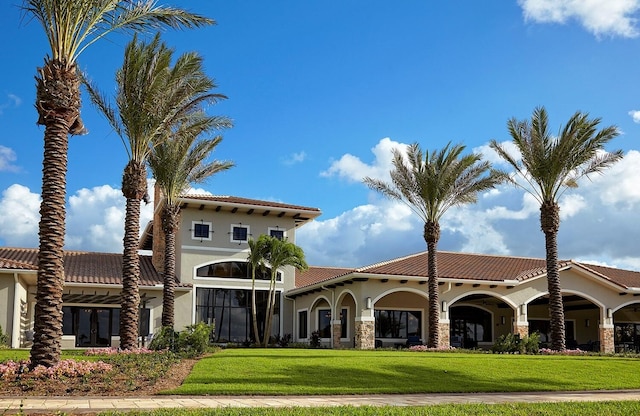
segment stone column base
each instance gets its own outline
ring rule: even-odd
[[[375,320],[367,320],[363,319],[359,320],[356,317],[355,328],[355,349],[362,349],[366,350],[375,349]]]
[[[450,348],[450,325],[448,321],[444,322],[439,323],[438,331],[439,333],[438,348],[442,349],[446,349]]]
[[[614,329],[613,327],[599,327],[600,352],[607,353],[615,353]]]
[[[336,320],[332,321],[332,331],[333,349],[339,349],[342,347],[341,342],[341,330],[342,326],[340,320]]]
[[[512,332],[516,335],[519,335],[521,339],[528,336],[529,334],[529,329],[528,325],[516,324],[514,326],[514,332]]]

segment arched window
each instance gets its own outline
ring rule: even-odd
[[[249,263],[241,261],[227,261],[225,262],[213,263],[200,267],[196,271],[196,276],[199,277],[224,278],[251,279],[251,266]],[[256,270],[256,280],[269,280],[271,276],[271,268],[267,267]],[[277,274],[277,281],[282,281],[282,275],[279,271]]]

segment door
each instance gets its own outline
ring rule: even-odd
[[[76,336],[76,347],[109,347],[111,344],[110,329],[110,309],[86,308],[80,308],[78,311],[78,330]]]

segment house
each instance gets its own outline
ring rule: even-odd
[[[426,339],[428,329],[427,254],[422,252],[359,268],[313,267],[301,273],[288,266],[278,271],[276,314],[271,332],[275,337],[290,334],[295,342],[309,342],[316,332],[324,346],[335,348],[352,347],[366,349],[382,346],[399,346]],[[181,198],[181,227],[176,238],[176,269],[175,324],[178,329],[196,322],[215,322],[215,340],[221,343],[246,343],[252,336],[250,301],[251,271],[247,263],[248,240],[266,234],[295,242],[297,228],[321,215],[320,209],[282,203],[227,196],[189,195]],[[513,333],[523,336],[538,330],[543,344],[549,342],[548,295],[544,259],[445,252],[438,252],[440,321],[439,326],[441,347],[489,348],[500,335]],[[608,351],[640,350],[640,273],[564,260],[560,264],[568,347]],[[65,253],[65,281],[63,299],[63,348],[118,346],[119,307],[121,286],[121,254],[69,252]],[[37,249],[0,248],[0,306],[0,325],[10,337],[12,347],[28,347],[32,339],[37,270]],[[152,252],[141,256],[141,294],[140,343],[144,343],[161,327],[164,241],[156,218],[146,228],[140,241],[140,249]],[[257,302],[264,305],[269,273],[259,272],[256,280]],[[264,327],[264,317],[261,312],[257,317],[260,328]]]

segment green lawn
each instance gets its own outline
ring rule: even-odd
[[[640,388],[640,360],[636,358],[588,356],[546,356],[411,352],[407,351],[373,351],[305,349],[227,349],[200,360],[182,386],[166,393],[192,395],[244,395],[248,394],[275,395],[370,394],[394,393],[536,391],[635,389]]]
[[[482,404],[448,405],[440,405],[413,407],[373,407],[369,406],[357,407],[345,406],[341,407],[291,408],[231,408],[209,409],[165,409],[147,412],[143,411],[137,411],[125,413],[117,412],[103,412],[100,416],[124,415],[133,416],[271,416],[281,415],[302,416],[392,416],[418,415],[423,416],[553,416],[595,415],[600,416],[624,416],[640,414],[640,402],[625,401],[627,402],[580,403],[544,403],[524,404],[520,403],[492,405]]]

